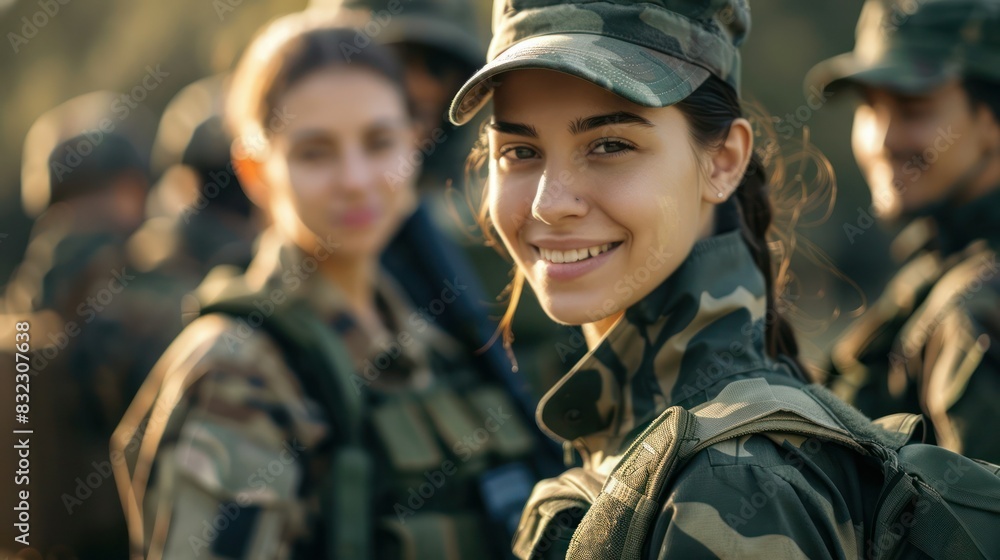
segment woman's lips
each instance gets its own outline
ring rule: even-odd
[[[622,244],[622,242],[614,242],[609,249],[597,255],[572,263],[556,263],[543,259],[538,247],[533,247],[537,258],[543,269],[543,272],[549,279],[559,281],[569,281],[579,278],[601,266],[611,258],[616,252]]]
[[[341,214],[338,221],[343,226],[351,228],[362,228],[371,226],[378,220],[380,213],[375,209],[357,209]]]

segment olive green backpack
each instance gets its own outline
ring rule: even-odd
[[[675,406],[665,411],[634,440],[613,472],[602,485],[588,472],[573,468],[556,483],[537,485],[515,538],[514,551],[519,558],[638,559],[661,506],[662,497],[684,465],[701,451],[722,441],[764,432],[791,433],[837,443],[880,462],[885,476],[875,509],[866,556],[875,560],[912,557],[958,560],[1000,558],[1000,467],[967,458],[936,446],[908,443],[920,421],[919,415],[898,414],[873,422],[823,388],[814,384],[800,389],[769,384],[759,378],[730,383],[715,399],[690,410]]]

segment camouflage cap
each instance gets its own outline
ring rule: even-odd
[[[494,35],[487,57],[488,63],[467,82],[454,99],[449,118],[456,124],[465,124],[488,102],[495,84],[494,77],[509,70],[535,68],[555,70],[585,79],[640,105],[655,107],[670,106],[686,97],[713,74],[739,91],[740,57],[738,50],[750,29],[750,10],[746,0],[606,0],[495,0],[493,25]]]
[[[1000,0],[868,0],[864,6],[856,29],[856,45],[853,51],[821,62],[807,74],[805,85],[807,89],[830,90],[849,84],[864,84],[883,87],[910,94],[928,91],[951,79],[973,76],[1000,81]]]
[[[479,66],[485,53],[485,42],[482,38],[488,33],[486,16],[476,9],[484,3],[468,0],[311,0],[308,8],[328,11],[347,18],[346,13],[357,12],[371,19],[376,24],[367,29],[368,22],[358,21],[357,26],[382,44],[412,43],[437,48],[453,56],[473,69]]]

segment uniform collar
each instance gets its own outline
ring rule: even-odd
[[[960,206],[937,208],[932,214],[938,228],[938,237],[941,250],[946,256],[961,251],[975,240],[984,239],[994,249],[1000,248],[1000,188]]]
[[[417,344],[406,345],[402,352],[414,363],[426,363],[425,351],[430,350],[444,356],[452,356],[461,352],[455,340],[415,311],[401,286],[385,270],[380,270],[376,280],[375,295],[387,328],[374,333],[365,330],[355,317],[344,293],[335,285],[324,278],[318,268],[334,247],[319,246],[311,255],[271,228],[261,236],[254,258],[244,275],[234,280],[242,283],[241,292],[255,294],[275,305],[281,305],[286,301],[304,301],[323,322],[331,326],[344,341],[347,347],[355,351],[354,359],[361,363],[367,357],[377,356],[385,352],[384,348],[402,333]],[[213,300],[211,292],[203,292],[203,299]],[[215,292],[221,292],[227,284],[219,283],[223,288],[216,288]],[[211,274],[204,284],[212,285]],[[269,302],[261,302],[266,307]]]
[[[765,282],[738,230],[699,241],[679,268],[649,295],[631,307],[592,350],[542,398],[537,410],[538,424],[554,439],[571,441],[580,438],[620,439],[655,418],[672,405],[689,407],[708,400],[721,379],[773,365],[764,352]]]

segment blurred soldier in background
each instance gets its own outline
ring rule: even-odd
[[[29,428],[35,430],[32,468],[32,544],[43,551],[70,550],[81,558],[116,558],[126,554],[126,533],[108,462],[107,439],[152,364],[180,328],[180,295],[171,291],[171,283],[160,276],[139,274],[127,252],[126,240],[142,222],[149,184],[148,157],[155,121],[144,109],[119,94],[101,91],[79,96],[47,112],[34,123],[25,139],[22,174],[23,201],[29,214],[38,214],[24,258],[9,282],[3,302],[5,330],[18,321],[30,322],[32,389]]]
[[[872,193],[874,214],[884,219],[910,222],[894,243],[895,256],[906,263],[888,285],[884,294],[833,348],[831,385],[841,396],[874,418],[897,412],[922,412],[933,427],[931,436],[939,445],[975,458],[1000,462],[1000,440],[995,436],[996,404],[1000,398],[1000,290],[996,252],[1000,235],[1000,0],[927,0],[922,2],[871,0],[865,4],[858,24],[856,50],[818,64],[806,79],[807,86],[828,94],[848,85],[861,95],[854,119],[853,149]],[[845,230],[853,244],[872,223],[845,224]]]
[[[420,145],[401,66],[387,49],[375,45],[353,53],[344,49],[357,30],[325,27],[331,23],[315,13],[295,13],[274,21],[255,37],[236,70],[227,108],[235,135],[236,168],[249,196],[275,218],[243,276],[215,268],[198,290],[202,315],[190,323],[157,363],[112,440],[112,456],[126,454],[133,460],[117,463],[116,477],[129,518],[134,558],[502,558],[536,475],[547,472],[544,445],[527,415],[516,413],[520,395],[502,349],[476,355],[490,333],[466,272],[457,271],[431,223],[420,224],[404,242],[423,259],[399,274],[382,268],[379,258],[416,203],[417,167],[407,170],[399,163]],[[419,289],[434,289],[433,299],[416,299]]]
[[[423,203],[405,224],[384,255],[385,265],[394,272],[448,268],[477,276],[481,282],[473,301],[495,301],[511,279],[511,265],[483,244],[471,210],[479,201],[467,201],[464,166],[480,126],[456,127],[447,120],[447,110],[453,96],[484,60],[489,36],[488,17],[476,9],[487,4],[460,0],[417,0],[394,2],[387,0],[312,0],[311,7],[335,13],[343,21],[350,21],[358,30],[355,46],[372,41],[392,47],[404,63],[407,86],[423,134],[412,164],[423,166],[417,186]],[[512,330],[518,337],[512,348],[522,375],[511,382],[523,384],[522,378],[530,383],[535,396],[525,395],[525,408],[533,415],[535,397],[545,391],[556,379],[542,377],[542,372],[558,371],[572,362],[557,344],[569,340],[571,330],[554,325],[543,313],[531,293],[524,296]],[[406,286],[415,301],[429,301],[441,290],[440,281],[424,274],[425,279]],[[499,344],[488,350],[498,367],[509,367]],[[429,238],[435,227],[447,233],[449,238]],[[478,325],[472,332],[495,329],[491,323]],[[584,346],[580,337],[575,349]]]
[[[232,265],[242,270],[249,264],[252,254],[252,244],[261,228],[260,219],[239,184],[230,159],[231,138],[222,124],[225,75],[205,78],[185,87],[173,98],[164,111],[152,150],[152,168],[162,177],[153,188],[146,206],[148,219],[130,241],[132,251],[141,262],[137,264],[144,270],[154,269],[187,282],[192,290],[213,267],[220,265]]]
[[[462,176],[464,161],[475,137],[464,129],[452,126],[446,118],[446,111],[453,95],[473,72],[485,54],[485,45],[488,41],[486,20],[476,9],[482,4],[465,0],[414,0],[406,2],[392,2],[388,0],[312,0],[310,7],[329,12],[342,21],[351,21],[359,35],[353,46],[361,49],[370,41],[389,46],[394,49],[404,64],[407,84],[422,137],[418,165],[423,165],[417,187],[425,194],[441,195],[449,181],[459,182]]]

